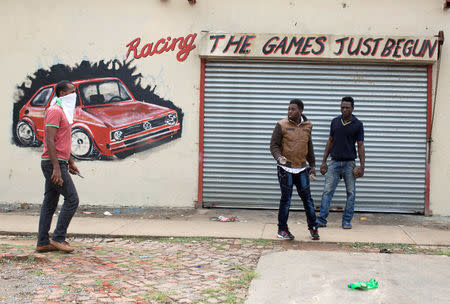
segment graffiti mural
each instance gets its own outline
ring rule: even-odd
[[[13,142],[20,146],[41,146],[44,135],[44,118],[45,112],[54,96],[55,87],[57,82],[64,79],[71,80],[76,87],[77,99],[74,121],[72,128],[72,156],[78,159],[105,159],[124,158],[136,152],[142,151],[181,137],[182,129],[183,113],[181,109],[168,100],[163,99],[154,93],[156,87],[147,86],[143,88],[141,84],[142,75],[136,72],[136,67],[131,66],[131,62],[114,60],[95,63],[84,61],[74,67],[59,64],[52,66],[49,70],[39,69],[23,83],[17,86],[17,95],[13,110]]]

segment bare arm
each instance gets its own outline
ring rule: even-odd
[[[330,136],[327,142],[324,152],[322,163],[320,169],[321,174],[323,175],[327,172],[328,168],[326,161],[328,157],[329,156],[333,141],[333,137],[331,136]]]
[[[362,141],[358,141],[357,144],[358,154],[360,162],[360,168],[359,177],[362,177],[364,175],[365,165],[365,149],[364,142]]]
[[[59,186],[62,186],[63,182],[61,175],[61,173],[59,163],[57,158],[56,151],[55,141],[54,141],[57,130],[57,128],[52,126],[46,126],[46,134],[45,139],[48,152],[50,159],[51,162],[53,166],[53,170],[52,174],[51,179],[53,183]]]

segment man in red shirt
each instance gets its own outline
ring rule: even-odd
[[[65,239],[67,230],[71,220],[77,209],[79,202],[77,191],[69,174],[79,174],[79,171],[70,155],[71,147],[71,123],[72,125],[76,101],[75,85],[68,81],[61,81],[56,86],[55,91],[56,97],[52,102],[46,113],[45,120],[44,150],[42,156],[41,166],[45,179],[45,190],[43,203],[41,209],[38,233],[38,239],[36,251],[43,252],[58,250],[72,253],[73,249]],[[49,231],[54,213],[57,207],[60,195],[63,195],[64,201],[59,215],[57,224],[51,239],[49,237]]]

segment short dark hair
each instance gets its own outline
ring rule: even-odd
[[[70,83],[71,84],[73,83],[67,80],[63,80],[59,82],[58,82],[55,89],[56,96],[59,97],[61,92],[67,89]]]
[[[303,110],[304,109],[304,105],[302,101],[303,100],[297,99],[292,99],[290,102],[290,104],[295,104],[297,105],[299,109]]]
[[[342,98],[342,102],[350,102],[352,106],[353,108],[354,106],[354,99],[350,96],[346,96]]]

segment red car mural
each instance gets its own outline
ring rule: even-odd
[[[121,80],[117,78],[109,77],[72,81],[76,87],[77,99],[74,121],[72,128],[72,155],[79,159],[92,159],[101,155],[123,157],[127,155],[131,150],[168,137],[172,137],[181,130],[176,110],[136,100]],[[21,109],[19,113],[19,120],[15,129],[16,135],[21,144],[25,146],[41,146],[44,135],[44,115],[53,98],[56,84],[51,84],[40,88]]]

